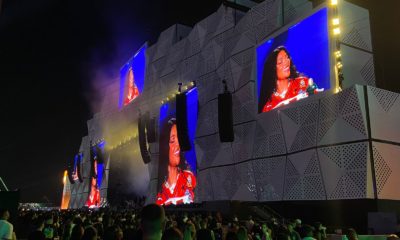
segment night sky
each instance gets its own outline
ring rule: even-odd
[[[116,78],[120,67],[145,41],[155,42],[160,32],[175,23],[180,23],[192,26],[197,22],[217,10],[221,3],[220,0],[187,1],[173,0],[35,0],[3,0],[3,7],[0,16],[0,157],[0,175],[10,189],[21,189],[21,202],[51,202],[59,206],[61,199],[63,170],[79,149],[81,138],[87,134],[86,122],[97,110],[96,105],[101,99],[100,92],[109,81]],[[400,45],[399,29],[400,15],[396,12],[400,7],[400,0],[355,0],[352,1],[370,9],[371,30],[374,35],[372,39],[375,53],[376,74],[379,86],[400,92],[400,79],[397,74],[399,65]]]

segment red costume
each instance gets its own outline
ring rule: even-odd
[[[196,186],[196,179],[194,175],[191,171],[180,171],[178,175],[177,180],[175,186],[170,186],[166,180],[162,185],[162,191],[157,194],[156,203],[159,205],[182,204],[192,203],[194,200],[194,189]]]
[[[139,96],[139,91],[137,87],[136,86],[132,86],[128,91],[128,94],[125,99],[124,102],[124,106],[125,106],[131,102],[137,97]],[[132,94],[129,94],[131,92],[132,90]]]
[[[307,97],[311,94],[323,91],[323,89],[318,89],[311,78],[303,77],[299,77],[289,81],[288,90],[280,94],[276,93],[278,92],[273,92],[267,103],[264,106],[262,112],[267,112],[280,106],[290,104],[288,103],[294,102]]]
[[[92,191],[90,193],[86,203],[86,206],[90,208],[100,207],[100,194],[98,189],[92,189]]]

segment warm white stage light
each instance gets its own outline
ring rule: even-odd
[[[338,27],[333,29],[333,34],[335,35],[339,35],[340,33],[340,28]]]

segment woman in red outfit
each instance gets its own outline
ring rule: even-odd
[[[135,99],[135,98],[139,96],[139,91],[136,85],[134,77],[133,69],[131,68],[129,68],[127,76],[128,87],[128,91],[125,99],[124,100],[124,106],[125,106]]]
[[[264,67],[261,86],[260,95],[259,112],[266,112],[276,108],[307,97],[310,95],[323,90],[318,88],[311,78],[306,77],[298,73],[288,52],[284,46],[280,46],[271,53],[265,62]]]
[[[100,207],[100,194],[97,183],[97,161],[95,160],[93,164],[94,168],[94,176],[91,177],[90,184],[91,185],[90,192],[88,198],[86,202],[86,206],[90,208],[93,208]]]
[[[168,160],[167,173],[164,181],[161,186],[161,191],[157,195],[156,203],[160,205],[165,205],[187,203],[192,203],[194,199],[194,189],[196,186],[196,179],[193,173],[189,170],[184,170],[183,166],[186,165],[181,159],[181,154],[178,137],[177,127],[175,121],[175,119],[171,119],[168,123],[170,127],[169,133],[168,150]]]

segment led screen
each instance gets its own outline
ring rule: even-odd
[[[191,150],[183,152],[179,144],[177,127],[176,122],[176,101],[172,100],[162,105],[160,109],[160,116],[159,123],[160,129],[159,150],[160,154],[159,159],[158,192],[156,199],[156,203],[160,205],[181,204],[186,204],[194,202],[194,190],[196,186],[196,155],[193,141],[195,136],[197,122],[198,100],[197,88],[189,90],[186,94],[187,116],[187,123],[189,139]]]
[[[145,57],[146,45],[142,46],[132,58],[121,68],[120,73],[120,92],[119,107],[121,108],[128,105],[142,93],[144,85],[146,60]]]
[[[86,206],[90,208],[96,208],[101,206],[102,201],[105,201],[100,194],[100,191],[104,173],[104,147],[105,143],[104,141],[96,145],[91,147],[91,172],[89,180],[89,194],[88,198],[86,202]]]
[[[258,46],[256,51],[257,57],[257,75],[258,113],[267,112],[280,107],[307,97],[330,88],[330,72],[329,49],[328,24],[328,13],[327,8],[323,8],[279,34]]]
[[[81,176],[80,169],[81,162],[83,158],[83,153],[80,153],[75,155],[74,160],[72,174],[72,179],[75,181],[81,180]]]

